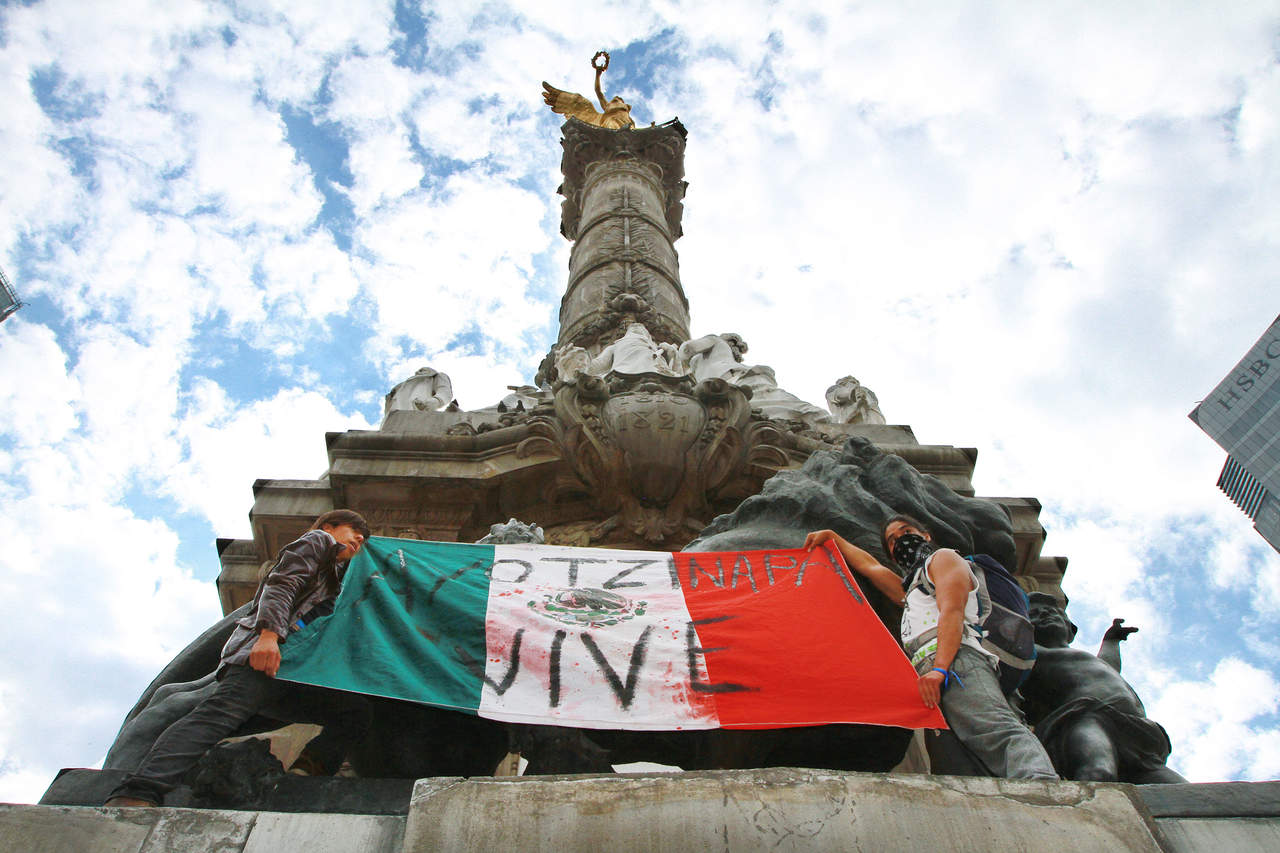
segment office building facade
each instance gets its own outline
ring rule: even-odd
[[[1255,522],[1255,529],[1280,552],[1280,317],[1277,317],[1239,363],[1188,416],[1229,454],[1217,485]]]
[[[0,322],[7,318],[21,306],[13,289],[2,269],[0,269]]]

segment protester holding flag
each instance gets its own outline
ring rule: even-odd
[[[890,517],[881,530],[885,550],[906,573],[905,579],[831,530],[810,532],[803,547],[811,549],[832,540],[850,568],[869,580],[885,595],[904,608],[900,634],[904,644],[925,650],[916,660],[920,696],[927,708],[940,706],[949,726],[966,749],[995,777],[1053,779],[1059,778],[1042,746],[1009,705],[1001,689],[997,673],[997,659],[982,647],[971,626],[978,618],[977,579],[967,561],[952,549],[937,548],[925,526],[906,515]]]
[[[370,706],[364,696],[275,679],[281,663],[280,645],[292,633],[314,619],[332,612],[347,565],[371,534],[365,519],[351,510],[335,510],[321,515],[308,532],[284,547],[257,590],[248,615],[238,621],[222,652],[214,693],[166,729],[137,768],[109,797],[106,806],[156,806],[203,754],[257,713],[283,721],[323,724],[323,732],[307,744],[292,768],[301,772],[331,775],[339,769],[348,748],[361,740],[370,725]]]

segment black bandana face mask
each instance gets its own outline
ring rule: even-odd
[[[911,570],[930,553],[936,548],[922,536],[914,533],[908,533],[899,537],[895,542],[892,548],[892,556],[895,562],[905,570]]]

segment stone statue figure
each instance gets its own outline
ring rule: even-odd
[[[743,355],[749,350],[746,342],[736,333],[708,335],[684,342],[679,348],[678,358],[698,382],[710,379],[722,379],[732,384],[751,388],[751,405],[769,418],[790,419],[805,419],[816,422],[830,421],[830,416],[827,412],[779,388],[773,368],[766,365],[748,365],[743,363]]]
[[[1024,710],[1059,773],[1066,779],[1085,781],[1117,781],[1141,784],[1186,782],[1183,777],[1165,765],[1172,746],[1163,727],[1148,718],[1137,695],[1121,674],[1119,643],[1138,628],[1123,626],[1123,619],[1115,619],[1104,635],[1098,655],[1068,647],[1077,630],[1052,595],[1035,592],[1029,594],[1031,619],[1035,626],[1036,664],[1021,690],[1025,698]]]
[[[714,334],[687,341],[680,345],[678,352],[680,362],[685,365],[696,381],[719,378],[736,383],[737,376],[747,370],[742,357],[749,350],[745,341],[737,333],[725,333],[718,335]]]
[[[576,380],[576,373],[588,371],[592,360],[590,354],[582,347],[571,343],[555,346],[552,351],[554,358],[555,373],[558,379],[568,384],[573,384]]]
[[[597,112],[587,98],[579,94],[562,90],[542,81],[544,102],[552,108],[553,112],[575,118],[585,123],[612,130],[631,129],[636,125],[630,113],[631,107],[618,95],[606,101],[601,86],[601,78],[609,63],[609,54],[601,49],[593,57],[591,63],[596,72],[595,79],[595,92],[604,113]]]
[[[836,423],[858,424],[885,424],[886,420],[880,409],[876,395],[851,375],[840,378],[835,384],[828,388],[825,394],[829,409]]]
[[[490,526],[489,534],[477,540],[477,544],[545,544],[544,530],[539,525],[522,522],[513,517],[506,522],[495,523]]]
[[[642,323],[631,323],[621,338],[604,348],[588,365],[587,372],[600,376],[612,372],[617,374],[634,375],[653,373],[671,376],[677,375],[673,366],[677,357],[676,347],[667,343],[658,344],[654,342],[647,328]]]
[[[437,411],[449,405],[453,395],[449,376],[428,366],[418,369],[413,376],[395,386],[386,396],[384,402],[384,417],[394,411],[404,410],[411,411]]]
[[[801,419],[811,422],[830,422],[830,416],[828,412],[799,398],[778,386],[774,369],[767,365],[754,365],[745,367],[733,382],[738,385],[750,388],[752,392],[751,404],[753,408],[758,409],[767,417],[776,419],[789,420]]]

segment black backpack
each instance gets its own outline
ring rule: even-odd
[[[984,648],[996,655],[999,662],[1001,690],[1007,695],[1017,689],[1030,674],[1036,659],[1034,627],[1029,618],[1029,604],[1027,596],[1011,573],[993,557],[983,554],[967,557],[978,579],[979,624],[974,626]]]

